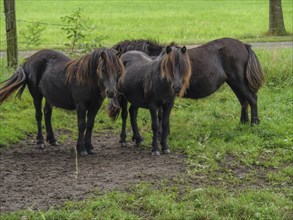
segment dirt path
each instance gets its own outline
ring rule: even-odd
[[[98,134],[93,139],[93,143],[98,154],[78,158],[78,165],[79,173],[76,179],[76,159],[74,150],[75,142],[72,138],[68,138],[64,143],[57,147],[48,146],[45,150],[36,149],[29,136],[27,140],[12,146],[8,149],[1,149],[0,154],[0,211],[10,211],[27,208],[40,209],[45,209],[49,208],[53,205],[59,205],[63,203],[67,200],[77,200],[86,198],[89,193],[97,189],[100,191],[117,188],[122,189],[143,181],[155,182],[164,179],[168,179],[178,175],[185,170],[183,156],[174,154],[152,157],[149,151],[138,149],[130,142],[127,147],[121,147],[118,143],[118,135],[109,131]]]

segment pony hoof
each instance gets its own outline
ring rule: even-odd
[[[45,145],[42,143],[38,144],[37,143],[37,148],[41,149],[45,149]]]
[[[127,147],[127,144],[124,142],[119,143],[121,144],[121,147]]]
[[[261,124],[260,123],[259,119],[258,121],[253,122],[252,121],[250,125],[253,126]]]
[[[88,152],[86,151],[82,151],[78,154],[81,156],[87,156],[88,154]]]
[[[139,143],[143,142],[144,138],[142,137],[132,137],[132,141],[138,143]]]
[[[53,141],[49,144],[51,144],[51,146],[59,146],[59,143],[57,141]]]
[[[254,125],[260,124],[260,119],[259,121],[258,117],[252,117],[251,122],[251,126],[255,126]]]
[[[159,156],[160,154],[160,152],[158,151],[153,151],[152,154],[152,156]]]
[[[88,152],[87,153],[90,155],[97,153],[93,150],[95,149],[90,149],[86,151]]]
[[[163,154],[170,154],[172,152],[168,149],[164,149],[166,150],[163,150]]]

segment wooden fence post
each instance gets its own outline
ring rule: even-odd
[[[8,67],[15,68],[18,64],[18,55],[17,36],[16,26],[15,9],[15,0],[4,0],[4,9],[6,24],[6,30],[7,50],[7,61]]]

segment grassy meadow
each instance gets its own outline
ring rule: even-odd
[[[292,4],[292,0],[282,0],[285,25],[289,36],[277,37],[266,36],[269,26],[269,1],[240,1],[220,0],[198,1],[87,1],[70,1],[42,0],[38,1],[32,0],[16,0],[16,14],[18,35],[19,49],[63,48],[65,43],[69,43],[65,33],[62,29],[67,24],[60,18],[71,15],[71,13],[81,7],[82,11],[82,19],[87,28],[86,32],[84,32],[85,38],[82,43],[90,43],[97,40],[98,45],[111,46],[119,41],[127,39],[148,38],[168,43],[174,41],[183,44],[192,44],[206,42],[215,38],[228,37],[232,37],[248,41],[292,40],[293,27],[292,18],[293,11]],[[5,50],[6,46],[5,29],[5,20],[4,13],[0,14],[0,50]],[[43,31],[39,34],[40,41],[36,46],[35,42],[27,43],[33,34],[35,36],[38,23]],[[0,10],[3,11],[3,4],[0,4]]]
[[[264,69],[266,77],[266,84],[259,92],[259,98],[258,102],[261,124],[256,126],[245,125],[239,124],[240,106],[235,96],[228,86],[224,86],[208,98],[199,100],[177,99],[171,115],[171,133],[169,137],[172,153],[184,153],[186,157],[187,172],[180,177],[169,180],[163,180],[157,187],[145,182],[132,186],[126,191],[111,191],[104,193],[98,191],[88,199],[81,202],[68,202],[60,209],[51,208],[47,211],[40,211],[25,210],[0,215],[0,219],[19,219],[24,216],[28,219],[177,219],[291,219],[293,212],[293,189],[292,185],[293,171],[293,128],[292,105],[293,96],[292,49],[275,48],[273,49],[255,49]],[[21,139],[34,137],[36,133],[36,128],[31,97],[26,89],[21,101],[12,99],[1,106],[0,111],[1,124],[0,145],[5,148],[12,143],[16,143]],[[53,113],[53,125],[55,129],[68,128],[76,135],[76,116],[74,112],[55,109]],[[140,129],[145,138],[143,147],[150,150],[151,138],[151,128],[149,112],[145,110],[140,110],[138,119]],[[96,118],[95,133],[105,129],[110,129],[119,134],[121,122],[112,123],[104,111],[106,102]],[[8,75],[1,73],[1,81]],[[62,142],[66,138],[62,136],[58,138]],[[2,58],[1,67],[5,65]]]
[[[10,213],[0,213],[0,219],[219,219],[255,219],[290,220],[293,215],[293,99],[292,48],[254,49],[264,69],[266,82],[258,94],[258,107],[261,124],[254,126],[239,124],[240,116],[240,105],[236,97],[229,87],[225,85],[212,95],[200,100],[177,99],[171,114],[171,132],[168,140],[173,153],[183,153],[186,157],[185,162],[187,171],[178,178],[163,180],[156,186],[146,182],[131,186],[127,191],[114,190],[106,192],[95,191],[90,198],[79,202],[69,201],[61,207],[35,211],[28,209]],[[103,37],[102,44],[108,46],[125,39],[149,38],[165,42],[175,41],[184,44],[200,43],[226,36],[237,38],[245,41],[292,40],[292,35],[278,38],[266,36],[268,28],[268,1],[134,1],[36,1],[16,0],[17,20],[20,49],[58,48],[62,49],[67,41],[65,33],[61,31],[61,16],[69,15],[76,8],[81,7],[92,28],[84,39],[88,41],[98,36]],[[21,100],[11,99],[0,106],[0,148],[4,148],[23,139],[34,138],[37,130],[31,96],[26,88]],[[75,113],[54,108],[52,120],[54,129],[70,129],[75,138],[77,133],[77,122]],[[37,46],[25,44],[23,35],[27,29],[28,21],[44,23],[45,28],[41,36],[41,44]],[[105,113],[106,100],[96,118],[95,133],[107,129],[119,134],[121,126],[120,118],[114,124]],[[149,111],[140,110],[138,117],[139,127],[145,139],[143,147],[150,150],[151,138],[151,127]],[[292,1],[283,1],[283,10],[287,32],[293,34],[292,16],[293,12]],[[6,68],[6,61],[2,58],[0,62],[0,81],[7,79],[14,71]],[[0,14],[0,50],[5,49],[4,15]],[[65,134],[59,138],[60,144],[66,138]],[[0,4],[1,12],[4,4]],[[131,135],[127,135],[130,142]],[[129,120],[127,126],[130,130]]]

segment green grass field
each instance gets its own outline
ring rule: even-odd
[[[51,209],[47,211],[33,211],[25,210],[1,215],[0,219],[20,219],[23,215],[28,219],[176,219],[291,219],[293,212],[293,189],[292,185],[293,171],[292,165],[293,161],[293,131],[292,104],[293,96],[292,49],[259,49],[255,50],[263,66],[266,77],[266,84],[259,92],[259,112],[261,124],[253,127],[239,124],[240,106],[235,96],[227,85],[206,99],[196,100],[177,99],[171,117],[171,126],[170,145],[173,152],[183,152],[186,156],[187,173],[182,178],[163,181],[155,187],[147,183],[143,183],[133,186],[127,191],[115,191],[93,194],[91,198],[80,202],[67,202],[62,209]],[[1,126],[0,139],[0,145],[4,147],[23,139],[29,133],[35,134],[36,130],[33,107],[30,95],[26,90],[21,101],[13,99],[3,104],[0,109]],[[56,129],[66,127],[72,127],[72,133],[76,133],[76,113],[55,109],[53,115],[53,124]],[[143,133],[145,146],[151,145],[151,132],[150,117],[148,111],[140,110],[138,119],[140,129]],[[118,133],[120,129],[121,122],[112,123],[102,108],[97,117],[95,127],[95,132],[105,129],[112,129]],[[8,76],[1,73],[1,81]],[[196,187],[192,184],[197,181]],[[2,59],[2,68],[4,63]]]
[[[50,1],[18,0],[16,3],[16,11],[19,49],[26,49],[55,48],[64,48],[64,44],[68,42],[65,32],[61,30],[62,26],[66,24],[60,18],[69,15],[75,10],[79,8],[83,10],[83,19],[88,23],[88,31],[84,33],[86,35],[85,42],[91,42],[97,37],[102,38],[101,44],[105,46],[111,46],[119,41],[127,39],[148,38],[157,40],[168,43],[174,41],[184,44],[192,44],[206,42],[215,38],[228,37],[233,37],[247,41],[292,40],[293,27],[292,18],[293,11],[292,4],[292,0],[282,0],[285,24],[287,31],[291,35],[283,37],[269,37],[265,35],[268,30],[269,12],[268,14],[269,1],[233,1],[228,0],[190,1],[80,1]],[[35,21],[45,28],[40,37],[41,41],[40,45],[26,45],[27,38],[32,30],[28,28],[28,25],[36,25]],[[4,13],[1,13],[0,18],[1,29],[0,30],[0,49],[4,50],[6,46]],[[3,4],[0,4],[0,10],[3,11]]]
[[[233,92],[225,85],[214,94],[205,99],[197,100],[177,99],[171,114],[171,131],[169,142],[173,153],[185,153],[187,172],[179,179],[165,180],[156,186],[146,183],[131,186],[127,191],[94,192],[89,199],[79,202],[68,201],[61,209],[52,208],[46,211],[21,210],[13,213],[1,213],[0,219],[218,219],[271,219],[290,220],[293,215],[293,115],[293,99],[292,48],[274,48],[272,49],[254,49],[264,69],[266,82],[259,92],[258,106],[261,123],[257,126],[243,125],[239,124],[240,106]],[[268,1],[123,1],[36,1],[16,0],[19,40],[19,49],[62,48],[67,41],[65,34],[61,29],[62,22],[60,17],[71,14],[78,6],[82,8],[86,19],[95,29],[88,32],[85,40],[89,41],[98,36],[106,37],[101,44],[109,46],[123,39],[149,38],[165,42],[176,41],[183,44],[200,43],[226,36],[237,38],[247,41],[292,40],[292,35],[279,38],[265,36],[268,29]],[[25,138],[30,134],[36,135],[36,125],[31,97],[26,89],[21,100],[12,99],[0,106],[0,147],[4,148]],[[76,138],[76,113],[54,109],[53,116],[53,125],[55,129],[70,128]],[[28,21],[47,23],[41,37],[41,44],[37,46],[24,44],[24,34],[27,30]],[[120,119],[114,124],[104,112],[106,101],[96,117],[95,133],[105,129],[112,129],[118,133],[121,126]],[[138,119],[139,126],[145,139],[144,146],[151,145],[151,128],[149,112],[140,109]],[[283,10],[287,32],[292,34],[293,30],[292,16],[293,12],[292,0],[283,1]],[[0,58],[0,82],[12,75],[12,70],[7,70],[5,60]],[[5,49],[4,16],[1,12],[0,19],[0,50]],[[3,11],[3,4],[0,4],[0,10]]]

